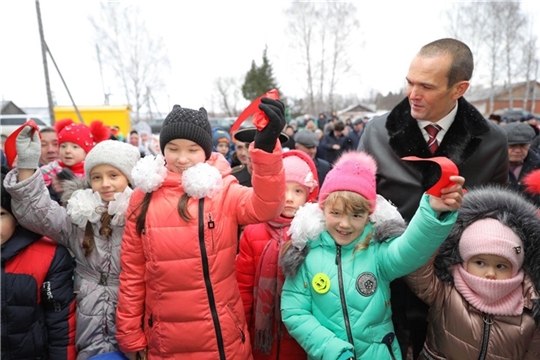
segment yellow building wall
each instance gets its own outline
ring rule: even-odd
[[[119,127],[122,134],[127,138],[131,129],[131,121],[130,114],[131,110],[130,106],[88,106],[84,107],[77,107],[85,125],[88,125],[95,120],[99,120],[110,127],[117,125]],[[80,123],[79,118],[73,106],[55,106],[54,109],[55,120],[58,121],[69,118],[75,122]]]

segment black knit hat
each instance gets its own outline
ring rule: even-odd
[[[0,183],[1,189],[1,193],[0,195],[1,207],[8,211],[11,215],[12,214],[11,203],[11,196],[7,191],[4,186],[4,181],[5,177],[9,170],[7,167],[3,166],[1,168],[1,185]]]
[[[188,139],[200,145],[205,150],[206,160],[210,157],[213,146],[211,126],[209,122],[206,110],[202,108],[195,110],[184,108],[178,105],[174,105],[172,110],[165,118],[160,134],[160,144],[163,154],[166,144],[170,141],[176,139]]]

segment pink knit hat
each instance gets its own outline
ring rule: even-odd
[[[504,225],[498,220],[490,218],[484,218],[473,223],[463,230],[459,243],[459,249],[465,268],[469,259],[474,256],[481,254],[496,255],[507,259],[512,265],[512,276],[516,276],[522,266],[524,259],[524,253],[522,240],[508,227]]]
[[[294,182],[299,184],[305,188],[308,195],[307,202],[314,202],[318,195],[318,178],[315,165],[312,159],[304,152],[297,150],[291,150],[283,153],[283,165],[285,173],[285,180],[288,182]]]
[[[375,161],[368,153],[354,151],[345,153],[338,159],[333,168],[326,176],[320,192],[319,202],[321,209],[327,197],[330,193],[337,191],[350,191],[361,195],[371,203],[371,207],[370,214],[374,212],[376,201],[376,180],[375,175],[377,171],[377,166]]]

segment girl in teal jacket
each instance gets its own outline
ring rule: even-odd
[[[406,230],[405,225],[397,210],[381,197],[376,195],[375,175],[376,167],[375,160],[365,153],[351,152],[343,155],[327,175],[320,193],[319,205],[306,205],[297,212],[290,229],[292,239],[282,258],[282,265],[286,278],[283,289],[281,307],[283,322],[290,333],[307,352],[310,359],[401,359],[400,349],[394,334],[390,301],[390,282],[415,270],[427,262],[449,233],[456,219],[456,210],[461,206],[463,177],[455,176],[450,178],[455,184],[443,190],[440,198],[424,195],[417,211]]]

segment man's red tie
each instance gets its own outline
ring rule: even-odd
[[[432,154],[434,154],[438,147],[437,135],[440,130],[442,129],[439,125],[435,124],[431,124],[424,127],[429,136],[429,138],[427,142],[428,147]]]

